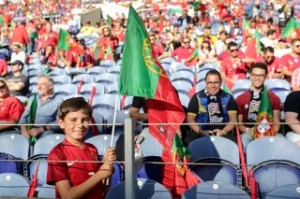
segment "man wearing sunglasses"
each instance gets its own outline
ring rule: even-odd
[[[221,68],[220,70],[222,78],[230,89],[233,87],[235,80],[240,79],[245,79],[246,77],[246,64],[242,59],[243,57],[239,51],[238,45],[234,42],[229,42],[227,48],[229,52],[229,57],[226,58],[221,61]]]

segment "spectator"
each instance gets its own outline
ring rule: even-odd
[[[155,35],[151,34],[149,36],[150,43],[151,43],[154,55],[156,57],[159,59],[159,56],[163,54],[164,52],[164,51],[163,47],[155,42]]]
[[[21,126],[21,132],[24,137],[35,136],[43,136],[54,132],[59,133],[59,129],[57,125],[57,110],[60,105],[63,101],[63,99],[55,95],[53,91],[54,84],[52,79],[48,75],[38,76],[38,89],[37,102],[36,115],[34,119],[33,117],[34,122],[33,127],[29,128],[30,127],[25,125]],[[26,124],[30,123],[29,120],[29,116],[31,108],[33,105],[33,101],[36,96],[32,96],[29,100],[28,104],[20,120],[19,124]],[[45,124],[42,126],[35,126],[35,124]]]
[[[80,41],[79,44],[79,49],[80,49],[78,54],[78,58],[76,67],[82,68],[91,67],[94,65],[94,61],[93,54],[90,50],[91,49],[87,48],[84,42],[85,41]]]
[[[267,65],[264,63],[254,63],[250,69],[250,78],[252,83],[250,89],[239,96],[236,99],[238,107],[238,122],[246,124],[239,124],[239,128],[242,133],[242,139],[245,148],[249,142],[253,140],[254,124],[248,124],[251,123],[255,123],[257,120],[257,116],[259,112],[259,105],[260,107],[262,93],[265,88],[264,86],[264,82],[267,76],[268,72]],[[272,92],[268,91],[270,101],[270,105],[273,113],[273,118],[275,129],[274,128],[275,134],[279,131],[280,127],[280,121],[281,103],[279,98]]]
[[[19,60],[15,60],[14,62],[10,63],[11,67],[11,71],[12,73],[8,75],[5,79],[7,83],[7,85],[10,91],[11,95],[16,96],[26,96],[28,93],[29,84],[29,80],[28,76],[24,75],[22,72],[24,66],[23,62]]]
[[[10,96],[9,90],[7,85],[3,79],[0,79],[0,122],[4,125],[0,125],[0,132],[15,130],[15,127],[11,124],[16,124],[19,120],[24,110],[24,108],[22,104],[16,97]]]
[[[221,68],[220,70],[222,78],[230,89],[232,88],[235,82],[235,80],[240,79],[245,79],[246,77],[246,65],[243,61],[242,58],[244,57],[241,55],[239,55],[239,50],[237,44],[234,42],[229,42],[227,47],[230,54],[230,56],[222,60],[221,64]]]
[[[55,69],[53,68],[57,67],[58,59],[58,57],[55,51],[55,47],[51,44],[50,44],[46,47],[45,54],[46,55],[42,55],[41,58],[41,63],[45,65],[50,68]]]
[[[206,87],[205,89],[195,94],[191,99],[188,106],[187,115],[187,123],[224,123],[224,125],[216,124],[217,125],[194,124],[189,125],[191,132],[187,136],[186,142],[188,143],[192,141],[192,140],[201,136],[208,136],[214,134],[220,136],[225,136],[234,129],[235,125],[232,123],[236,121],[237,113],[237,105],[235,101],[231,95],[226,93],[221,89],[222,81],[220,73],[214,69],[207,72],[205,79]]]
[[[134,97],[133,100],[130,111],[130,116],[131,118],[135,118],[139,120],[147,121],[148,119],[148,103],[146,99],[142,97]],[[143,113],[140,113],[140,109],[143,109]]]
[[[97,60],[95,61],[108,60],[113,60],[114,58],[114,52],[118,44],[118,39],[115,37],[114,36],[110,27],[111,26],[103,26],[102,29],[102,37],[98,39],[97,44],[98,47],[100,47],[99,54],[98,52],[98,57],[94,58]]]
[[[291,129],[286,135],[287,139],[292,140],[290,141],[296,142],[300,147],[300,124],[299,126],[300,120],[300,108],[299,104],[300,98],[300,92],[299,90],[295,92],[291,92],[287,97],[284,105],[285,119]]]
[[[17,60],[21,61],[24,65],[26,62],[26,55],[25,51],[22,50],[22,45],[19,43],[15,43],[17,42],[13,43],[12,48],[12,52],[10,62],[12,63],[16,61]]]
[[[38,43],[38,49],[39,51],[42,50],[41,52],[42,56],[45,52],[46,47],[50,44],[54,46],[57,46],[58,40],[58,36],[59,36],[57,32],[53,31],[52,27],[52,23],[49,21],[48,20],[45,24],[45,32],[39,34]]]
[[[282,69],[286,79],[289,81],[290,81],[292,74],[292,72],[298,68],[299,68],[300,58],[300,39],[298,38],[291,40],[292,51],[290,53],[283,56],[282,57],[280,63],[280,65]]]
[[[228,38],[228,34],[226,30],[222,30],[221,32],[220,30],[219,37],[218,41],[216,43],[216,53],[218,56],[223,52],[227,50],[226,41]]]
[[[187,8],[183,8],[182,10],[182,14],[177,20],[179,23],[182,29],[185,29],[188,25],[189,24],[193,23],[192,18],[192,17],[188,15],[188,11]]]
[[[199,65],[201,65],[207,63],[217,62],[217,59],[215,55],[215,51],[212,46],[209,39],[204,39],[199,50]]]
[[[103,159],[103,165],[98,162],[90,164],[83,163],[79,161],[100,161],[101,159],[98,154],[96,147],[88,143],[83,142],[83,138],[87,133],[89,128],[89,124],[92,114],[92,109],[86,101],[82,98],[78,97],[79,98],[72,98],[65,101],[60,107],[58,113],[59,121],[58,121],[60,128],[64,130],[66,137],[63,142],[57,145],[50,153],[48,157],[49,163],[48,162],[47,184],[55,185],[56,193],[56,198],[98,198],[103,199],[105,196],[106,179],[112,175],[114,171],[114,162],[116,159],[115,149],[111,148],[107,149]]]
[[[277,44],[276,35],[276,31],[272,29],[267,32],[267,37],[265,37],[261,39],[260,40],[261,43],[266,47],[270,47],[274,48]]]
[[[23,21],[21,23],[14,28],[11,40],[12,43],[16,43],[15,42],[20,44],[20,48],[22,49],[23,47],[27,47],[27,45],[29,42],[29,40],[26,28],[25,25],[26,27],[26,23],[27,22]]]
[[[192,54],[195,50],[195,49],[190,46],[190,42],[191,42],[189,38],[188,37],[184,37],[182,41],[182,46],[177,48],[173,51],[172,50],[171,54],[169,53],[165,53],[161,58],[170,56],[175,58],[176,57],[178,62],[184,62],[184,61],[189,59]]]

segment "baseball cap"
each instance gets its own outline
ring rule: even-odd
[[[10,65],[19,65],[23,66],[24,65],[22,61],[18,60],[13,61],[15,62],[10,63]]]

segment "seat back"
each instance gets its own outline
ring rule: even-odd
[[[159,183],[149,179],[145,179],[139,178],[138,177],[137,182],[135,189],[136,194],[136,198],[143,199],[150,199],[148,198],[155,199],[170,199],[172,198],[171,194],[168,189]],[[107,194],[106,199],[114,199],[116,198],[121,199],[125,198],[125,183],[123,182],[112,187]]]
[[[40,198],[54,198],[56,197],[55,192],[55,186],[52,186],[50,185],[45,184],[43,185],[42,186],[38,188],[38,192],[37,197]]]
[[[17,158],[13,156],[10,154],[4,153],[0,153],[0,174],[5,173],[10,173],[23,174],[23,168],[24,162],[21,162],[22,159]],[[6,160],[8,161],[5,161]]]
[[[27,197],[28,190],[29,188],[29,184],[26,179],[22,176],[18,174],[10,173],[2,173],[4,174],[0,174],[0,196],[5,197],[3,196],[12,197]]]
[[[197,185],[196,185],[184,192],[182,199],[214,199],[218,198],[227,199],[250,199],[250,196],[244,191],[238,187],[227,183],[215,181],[211,181],[209,182],[203,182]]]
[[[93,144],[97,149],[99,155],[102,156],[104,155],[108,147],[110,147],[111,139],[113,139],[113,147],[114,147],[116,142],[116,138],[106,134],[102,134],[100,135],[94,136],[90,138],[89,138],[84,142],[88,143]]]
[[[144,128],[141,133],[140,136],[142,137],[142,141],[140,144],[141,149],[143,158],[144,157],[151,156],[156,156],[160,157],[162,154],[163,146],[150,134],[149,129],[150,128]]]
[[[61,134],[51,134],[37,140],[37,141],[34,146],[33,151],[33,155],[42,154],[49,154],[50,152],[55,146],[63,141],[65,137],[65,135]]]
[[[20,158],[24,160],[28,159],[29,151],[29,143],[27,139],[23,136],[19,134],[2,134],[4,135],[0,135],[0,152],[3,152],[11,155],[17,158]]]
[[[300,184],[294,184],[290,185],[282,186],[274,190],[267,194],[265,199],[299,199],[300,197]]]
[[[38,181],[38,186],[43,186],[41,185],[46,184],[47,174],[47,170],[48,166],[47,161],[48,155],[46,154],[39,154],[29,158],[29,161],[25,164],[24,169],[24,174],[30,182],[31,181],[32,181],[34,177],[35,172],[38,166],[37,174],[38,173],[37,177]]]

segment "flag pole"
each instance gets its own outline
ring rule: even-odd
[[[112,130],[110,143],[110,147],[113,147],[113,145],[115,130],[116,116],[117,108],[119,99],[119,95],[118,92],[116,97],[114,110],[113,121]]]

